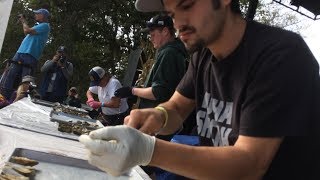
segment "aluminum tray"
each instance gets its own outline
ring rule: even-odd
[[[69,110],[75,112],[77,112],[83,114],[88,114],[88,111],[84,110],[86,109],[80,108],[79,108],[67,105],[61,104],[59,104],[55,106],[54,105],[53,109],[58,112],[64,112],[64,110]]]
[[[31,101],[36,104],[44,105],[45,106],[49,107],[53,107],[61,104],[57,102],[55,102],[55,103],[39,99],[33,98]]]
[[[50,121],[55,122],[70,122],[76,123],[78,121],[87,122],[92,125],[98,125],[100,127],[104,127],[104,125],[98,120],[93,119],[89,118],[85,118],[68,114],[62,112],[58,112],[52,111],[50,113]]]
[[[94,119],[91,119],[89,115],[87,118],[83,117],[70,114],[62,112],[58,112],[53,110],[50,113],[50,117],[51,121],[66,121],[64,122],[72,121],[74,122],[79,121],[83,121],[95,123],[98,121]]]
[[[93,179],[96,180],[119,179],[145,179],[140,176],[132,171],[129,173],[116,178],[116,177],[111,176],[95,167],[91,165],[85,160],[68,157],[52,153],[48,153],[37,151],[21,148],[16,148],[10,157],[13,156],[20,156],[35,160],[40,163],[33,167],[37,170],[34,179],[37,180],[67,180],[71,179],[84,180],[89,180]]]

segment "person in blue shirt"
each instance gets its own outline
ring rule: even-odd
[[[16,53],[10,62],[8,69],[2,76],[1,81],[1,92],[6,98],[10,98],[11,94],[17,87],[21,81],[22,77],[29,75],[33,75],[36,67],[37,67],[38,61],[42,53],[49,36],[50,30],[50,26],[48,22],[50,14],[47,9],[40,9],[32,11],[35,13],[35,19],[38,23],[34,26],[30,28],[24,16],[20,16],[19,20],[22,24],[23,30],[26,35]]]

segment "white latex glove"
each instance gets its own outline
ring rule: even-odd
[[[155,137],[145,134],[137,130],[132,128],[125,125],[121,125],[117,126],[111,126],[100,129],[93,131],[89,135],[81,135],[78,140],[89,150],[88,161],[89,163],[114,176],[119,176],[129,170],[133,167],[137,165],[148,165],[150,162],[153,154],[155,143]]]

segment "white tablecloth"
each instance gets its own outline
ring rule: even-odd
[[[59,155],[80,159],[86,159],[86,151],[83,145],[77,141],[56,136],[55,132],[56,126],[50,119],[49,114],[52,108],[32,103],[28,98],[25,98],[8,106],[0,110],[0,169],[11,155],[15,148],[21,148],[44,152]],[[130,177],[121,176],[117,178],[110,176],[110,179],[151,179],[138,165],[131,170]],[[53,131],[49,133],[36,132],[39,130],[44,130]]]

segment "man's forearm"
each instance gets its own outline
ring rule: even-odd
[[[24,21],[22,22],[23,30],[29,29],[30,28],[27,23],[28,22]]]
[[[247,152],[238,149],[232,146],[222,147],[200,147],[184,145],[174,143],[170,143],[162,140],[157,139],[153,156],[152,160],[150,165],[156,166],[168,171],[194,179],[244,179],[248,180],[253,179],[257,179],[261,178],[261,174],[257,172],[256,164],[255,164],[253,159],[249,156]],[[246,174],[246,172],[251,172],[251,174]]]
[[[101,103],[103,103],[103,106],[101,107],[114,108],[119,108],[120,106],[120,100],[111,99],[111,101],[106,101]]]
[[[32,30],[28,25],[25,19],[24,21],[23,19],[22,23],[24,34],[27,34],[32,33]]]
[[[162,129],[159,133],[159,134],[164,135],[172,134],[178,131],[182,126],[184,119],[182,119],[177,112],[173,110],[168,108],[169,107],[164,105],[166,104],[161,104],[158,106],[164,107],[168,115],[168,119],[166,123],[166,126],[162,128]],[[163,121],[165,117],[166,116],[163,116]]]
[[[93,95],[91,91],[87,90],[86,95],[88,99],[93,98]]]
[[[144,88],[135,88],[135,86],[132,90],[132,94],[139,97],[151,100],[155,100],[156,99],[152,91],[152,87]]]
[[[195,104],[193,100],[184,97],[176,91],[172,97],[171,97],[169,101],[166,102],[159,105],[165,108],[168,114],[168,121],[166,127],[165,126],[161,132],[161,134],[169,134],[174,133],[179,129],[181,128],[184,121],[193,110],[195,106]],[[193,120],[196,121],[196,119]]]

